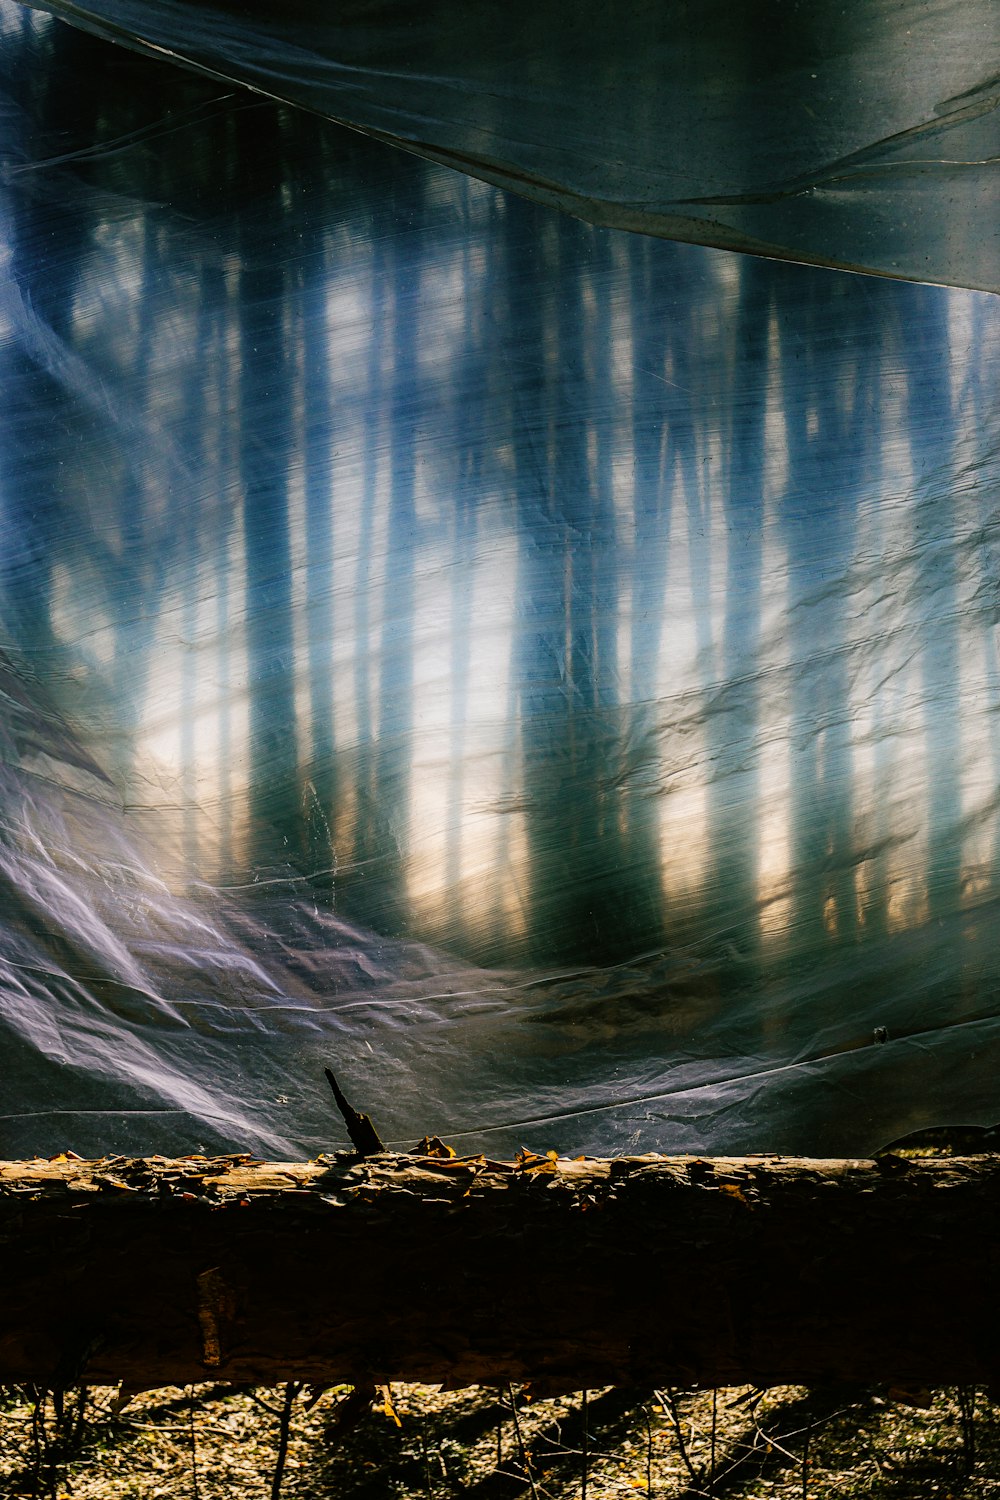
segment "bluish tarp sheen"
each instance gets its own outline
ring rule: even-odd
[[[113,47],[5,0],[1,5],[0,596],[0,1153],[241,1148],[296,1156],[345,1143],[321,1073],[327,1064],[394,1143],[436,1131],[467,1149],[865,1152],[922,1125],[1000,1119],[1000,960],[995,939],[1000,818],[1000,506],[998,502],[1000,303],[988,295],[832,273],[593,227],[314,118]]]
[[[36,0],[44,9],[119,41],[188,62],[223,79],[239,81],[588,220],[687,241],[931,282],[1000,290],[1000,8],[990,0],[688,0],[553,0],[530,6],[478,0],[283,0]]]

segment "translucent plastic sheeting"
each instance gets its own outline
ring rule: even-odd
[[[328,1064],[389,1140],[406,1144],[433,1130],[467,1149],[866,1151],[921,1125],[1000,1119],[1000,955],[996,940],[1000,767],[999,302],[989,296],[814,270],[589,227],[472,179],[2,4],[0,403],[0,876],[1,1152],[243,1148],[292,1155],[345,1143],[321,1071]]]
[[[1000,290],[1000,9],[994,0],[815,0],[554,0],[515,7],[495,0],[139,0],[37,0],[43,8],[126,43],[181,58],[222,78],[241,81],[588,220],[689,241],[945,284]]]

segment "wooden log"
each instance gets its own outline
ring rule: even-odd
[[[513,1163],[384,1154],[366,1159],[341,1155],[310,1164],[266,1164],[241,1157],[0,1163],[0,1381],[58,1386],[123,1381],[134,1388],[218,1379],[242,1383],[440,1381],[450,1385],[526,1380],[541,1392],[616,1384],[726,1385],[888,1380],[903,1383],[996,1383],[1000,1377],[1000,1158],[858,1160],[638,1158],[568,1161],[525,1155]]]

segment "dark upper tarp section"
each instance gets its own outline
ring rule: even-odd
[[[619,7],[602,0],[570,0],[513,8],[496,0],[365,0],[211,4],[187,0],[42,0],[41,7],[107,37],[160,53],[314,111],[589,221],[681,240],[908,279],[999,290],[1000,10],[994,0],[739,0],[640,0]]]

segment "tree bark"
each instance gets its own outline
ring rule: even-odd
[[[306,1164],[267,1164],[240,1157],[7,1163],[0,1166],[0,1381],[58,1386],[123,1381],[137,1387],[220,1379],[239,1383],[439,1381],[449,1385],[530,1381],[539,1392],[622,1384],[726,1385],[888,1380],[900,1383],[987,1383],[1000,1378],[1000,1157],[856,1160],[637,1158],[574,1161],[524,1156],[514,1163],[385,1154],[363,1160],[342,1154]]]

